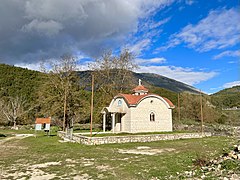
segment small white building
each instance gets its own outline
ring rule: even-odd
[[[168,131],[172,131],[172,110],[174,106],[172,102],[166,98],[158,95],[149,93],[148,89],[141,84],[141,80],[139,80],[139,85],[133,89],[133,94],[119,94],[115,96],[108,107],[103,108],[102,112],[103,116],[103,130],[105,133],[106,127],[106,123],[107,117],[111,116],[112,131],[113,133],[118,132],[138,133],[139,132],[155,132]]]
[[[36,118],[35,125],[35,131],[43,130],[49,132],[50,130],[51,117],[47,118]]]

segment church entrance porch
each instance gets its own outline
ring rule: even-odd
[[[103,117],[103,132],[106,132],[107,126],[110,122],[111,126],[111,131],[114,133],[118,132],[122,132],[122,118],[124,114],[125,113],[113,112],[104,111],[103,113],[102,111]]]

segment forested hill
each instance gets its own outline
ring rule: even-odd
[[[24,97],[27,101],[31,101],[35,99],[36,97],[36,93],[39,87],[43,82],[44,74],[37,71],[34,71],[23,68],[8,65],[2,64],[0,64],[0,97],[11,97],[20,96]]]
[[[236,86],[234,87],[225,89],[220,91],[216,93],[211,95],[213,103],[217,106],[224,108],[239,107],[240,107],[240,86]]]
[[[40,72],[18,67],[2,64],[0,64],[0,74],[1,72],[0,81],[0,97],[7,97],[21,96],[25,98],[28,102],[33,101],[37,98],[36,94],[42,84],[44,84],[44,78],[46,75]],[[197,89],[193,87],[175,80],[162,76],[156,74],[146,73],[133,73],[133,77],[132,82],[134,87],[138,83],[138,79],[142,79],[144,85],[146,85],[151,91],[170,98],[176,93],[185,91],[186,92],[194,93],[198,93]],[[86,86],[90,86],[91,76],[91,71],[80,71],[79,74],[81,80],[81,84],[86,87]]]
[[[23,96],[33,98],[34,94],[37,89],[43,82],[44,74],[40,72],[36,71],[29,70],[25,68],[16,67],[4,64],[0,64],[0,70],[1,74],[0,79],[0,97],[5,96],[14,96],[15,94],[19,94]],[[142,79],[143,83],[149,86],[157,87],[172,91],[173,92],[184,92],[182,91],[193,93],[198,93],[197,89],[191,86],[175,80],[162,76],[156,74],[148,73],[133,73],[133,82],[136,83],[138,82],[138,79]],[[90,81],[91,71],[80,71],[79,74],[83,82],[86,86],[90,84],[89,79]]]

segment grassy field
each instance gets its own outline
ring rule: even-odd
[[[180,173],[197,168],[192,164],[197,158],[208,159],[218,156],[223,153],[223,148],[227,149],[237,141],[233,139],[225,137],[215,137],[199,139],[195,139],[141,143],[114,144],[94,146],[88,146],[71,143],[61,143],[56,135],[46,136],[42,133],[38,133],[36,137],[18,138],[14,138],[13,134],[18,133],[34,133],[34,131],[28,131],[0,130],[0,134],[6,135],[6,137],[1,137],[0,142],[0,179],[77,179],[145,179],[181,179]]]

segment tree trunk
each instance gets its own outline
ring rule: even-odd
[[[13,127],[13,129],[17,130],[16,129],[16,119],[14,119],[13,124],[14,122]]]
[[[67,98],[66,89],[65,87],[64,96],[64,112],[63,125],[63,131],[67,130],[66,129],[65,124],[66,126],[66,105],[67,103],[66,102]]]

